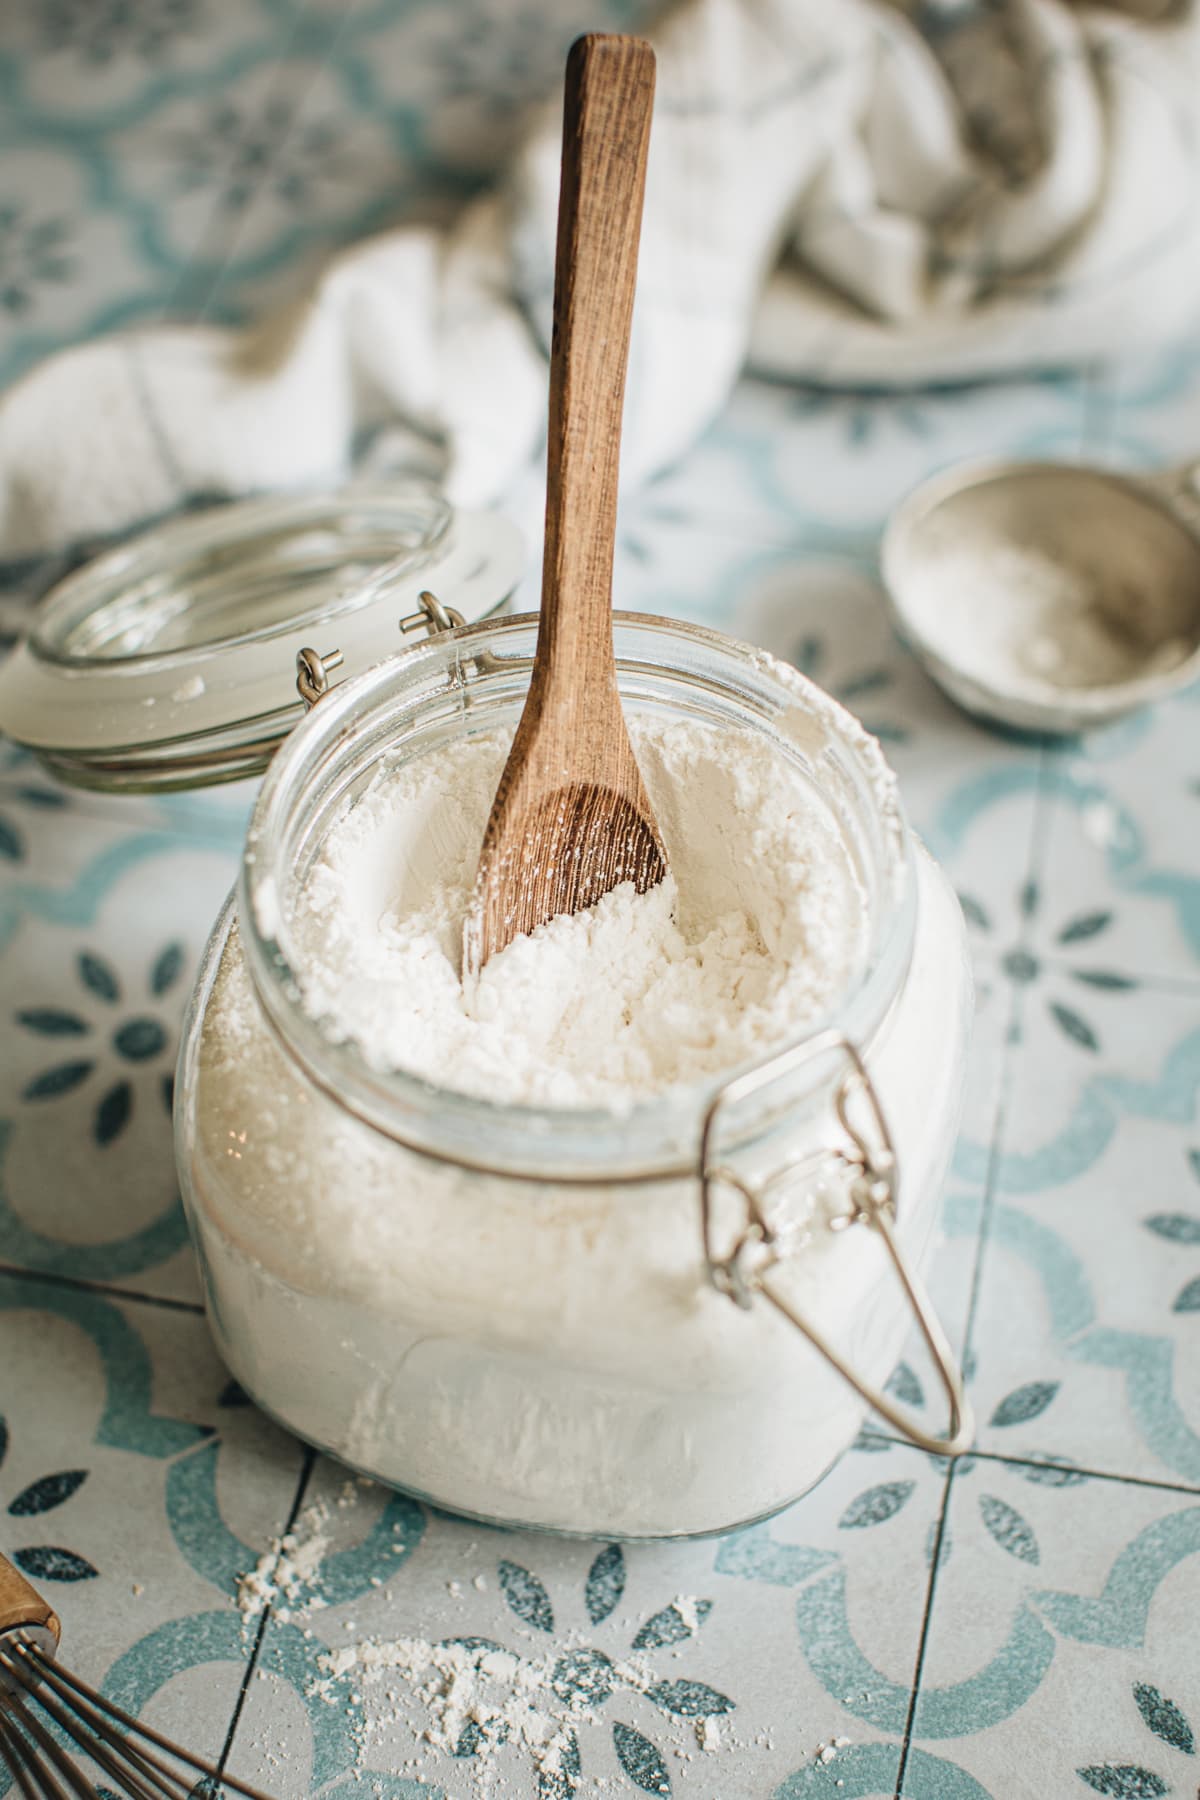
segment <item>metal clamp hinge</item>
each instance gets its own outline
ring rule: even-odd
[[[306,645],[296,655],[296,682],[297,690],[307,709],[311,710],[330,690],[329,672],[343,665],[343,654],[339,648],[323,654]],[[458,610],[446,606],[430,590],[424,590],[418,595],[419,607],[417,611],[400,619],[399,629],[403,635],[424,625],[430,637],[463,626],[465,622]]]
[[[341,666],[343,662],[342,651],[336,649],[323,655],[309,647],[303,647],[296,655],[296,686],[302,700],[309,711],[329,691],[330,685],[328,672]]]
[[[711,1100],[701,1130],[699,1163],[704,1251],[709,1278],[716,1289],[746,1310],[760,1294],[796,1328],[875,1412],[919,1448],[942,1455],[961,1455],[972,1443],[974,1426],[961,1371],[924,1288],[900,1244],[895,1228],[898,1169],[893,1143],[876,1090],[857,1048],[834,1032],[780,1054],[726,1083]],[[788,1301],[770,1278],[789,1254],[766,1204],[772,1189],[832,1160],[850,1171],[849,1210],[831,1219],[828,1228],[838,1232],[860,1223],[877,1232],[902,1286],[945,1393],[950,1418],[944,1435],[933,1434],[898,1407],[883,1391],[857,1373],[826,1336]],[[716,1131],[722,1109],[781,1078],[804,1062],[829,1053],[839,1053],[851,1065],[836,1094],[836,1112],[849,1144],[807,1153],[775,1171],[756,1186],[714,1157]],[[744,1201],[747,1217],[731,1249],[719,1256],[715,1246],[715,1197],[718,1187],[734,1190]],[[865,1106],[866,1120],[857,1123],[857,1106]]]
[[[465,626],[465,620],[458,610],[447,606],[429,590],[422,590],[418,597],[418,611],[399,619],[400,634],[405,635],[424,626],[429,636]]]

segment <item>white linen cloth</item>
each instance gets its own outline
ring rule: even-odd
[[[676,458],[720,407],[744,362],[776,376],[842,384],[908,384],[1069,363],[1163,340],[1200,321],[1200,18],[1196,5],[1127,0],[1119,9],[1027,0],[689,0],[655,32],[659,67],[624,445],[624,476],[635,481]],[[462,504],[493,500],[536,453],[543,434],[559,154],[558,109],[545,109],[498,190],[469,205],[451,229],[402,228],[356,246],[332,263],[310,296],[245,333],[186,327],[147,329],[72,349],[39,366],[0,399],[0,560],[31,556],[132,525],[196,494],[237,493],[339,480],[350,470],[354,444],[385,429],[391,458],[437,475]]]

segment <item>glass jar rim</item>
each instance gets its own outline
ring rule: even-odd
[[[538,615],[525,614],[441,632],[329,691],[295,731],[271,765],[252,817],[237,892],[237,914],[243,950],[259,1001],[281,1047],[339,1107],[410,1151],[466,1170],[577,1185],[649,1182],[694,1175],[700,1124],[716,1093],[750,1066],[744,1063],[713,1077],[656,1091],[619,1113],[603,1107],[565,1108],[488,1100],[402,1068],[377,1069],[352,1039],[332,1037],[304,1007],[299,958],[290,945],[279,900],[280,884],[292,871],[290,825],[303,818],[317,780],[336,784],[361,744],[361,729],[398,685],[441,676],[462,683],[470,666],[497,661],[498,648],[508,669],[531,667]],[[711,628],[653,615],[614,612],[618,674],[651,671],[669,679],[681,671],[662,653],[672,645],[724,664],[724,677],[777,702],[779,712],[807,713],[858,766],[875,802],[880,863],[866,956],[828,1013],[770,1050],[770,1056],[837,1031],[862,1049],[873,1041],[908,972],[915,927],[916,893],[909,834],[896,784],[877,742],[843,706],[790,664]],[[318,841],[309,816],[303,842],[310,852]],[[473,1139],[486,1145],[486,1154],[463,1149]],[[338,790],[343,806],[349,785],[342,779]]]
[[[118,661],[124,671],[187,668],[200,656],[211,656],[336,619],[370,604],[379,574],[395,578],[428,562],[445,542],[455,515],[446,500],[431,489],[359,482],[332,490],[256,497],[185,512],[106,551],[59,582],[38,608],[29,639],[40,659],[72,669],[107,668]],[[297,582],[313,584],[314,597],[297,601]]]

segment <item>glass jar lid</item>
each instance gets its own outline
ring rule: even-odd
[[[305,710],[296,688],[297,655],[305,649],[352,677],[401,647],[400,633],[426,621],[419,597],[426,591],[469,624],[497,610],[516,587],[525,559],[521,534],[495,513],[455,510],[430,490],[355,484],[333,492],[240,501],[189,514],[110,551],[62,581],[37,607],[30,635],[0,669],[0,728],[64,779],[86,787],[132,791],[198,786],[260,773]]]

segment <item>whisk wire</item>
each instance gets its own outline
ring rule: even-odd
[[[132,1800],[187,1800],[196,1782],[154,1754],[158,1749],[216,1788],[224,1787],[251,1800],[270,1800],[266,1794],[191,1753],[115,1705],[85,1681],[44,1654],[37,1644],[19,1637],[0,1644],[0,1674],[9,1681],[9,1694],[0,1693],[0,1752],[25,1800],[96,1800],[96,1788],[80,1772],[31,1711],[31,1700]],[[70,1785],[68,1793],[55,1778],[53,1771],[60,1771]]]
[[[192,1783],[153,1755],[120,1735],[105,1716],[84,1700],[72,1695],[69,1683],[63,1680],[58,1670],[51,1664],[40,1672],[40,1680],[59,1698],[53,1703],[46,1691],[39,1692],[38,1701],[65,1730],[80,1738],[74,1720],[78,1718],[98,1742],[85,1745],[94,1760],[128,1790],[133,1784],[128,1777],[125,1764],[140,1778],[135,1791],[141,1800],[155,1800],[155,1793],[171,1800],[190,1794]],[[66,1705],[57,1704],[65,1698]]]
[[[128,1713],[101,1694],[75,1673],[41,1654],[35,1647],[30,1647],[30,1655],[39,1673],[57,1687],[69,1704],[80,1710],[85,1706],[120,1727],[131,1736],[140,1738],[213,1782],[242,1794],[248,1800],[272,1800],[266,1793],[226,1773],[220,1773],[212,1763],[194,1754]],[[151,1753],[140,1746],[131,1746],[119,1738],[123,1749],[134,1749],[142,1758],[151,1759]],[[190,1794],[192,1784],[186,1783],[165,1765],[158,1764]]]
[[[36,1682],[27,1669],[20,1667],[18,1658],[5,1663],[6,1672],[19,1681],[26,1692],[94,1763],[136,1800],[156,1800],[155,1794],[138,1777],[138,1771],[130,1756],[128,1764],[112,1754],[105,1742],[82,1712],[76,1716]],[[26,1707],[25,1727],[43,1752],[63,1774],[79,1800],[94,1800],[94,1787],[80,1772],[33,1713]],[[165,1787],[160,1790],[171,1800],[177,1800],[177,1796]],[[125,1748],[118,1739],[117,1746],[124,1757]]]
[[[23,1800],[41,1800],[39,1790],[30,1779],[24,1759],[28,1753],[24,1744],[13,1728],[7,1705],[0,1707],[0,1753],[22,1795]]]
[[[55,1769],[64,1777],[70,1790],[81,1800],[89,1800],[90,1790],[89,1784],[20,1696],[15,1696],[14,1713],[24,1731],[47,1761],[39,1761],[35,1756],[31,1758],[33,1772],[50,1800],[67,1800],[67,1792],[55,1778]],[[5,1661],[5,1672],[21,1682],[30,1692],[24,1672],[14,1668]],[[21,1748],[28,1754],[29,1745],[23,1742]]]

